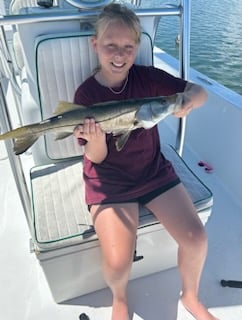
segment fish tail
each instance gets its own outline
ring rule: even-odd
[[[31,125],[29,126],[21,127],[2,134],[0,136],[0,140],[14,139],[14,148],[13,148],[16,155],[22,154],[23,153],[28,149],[36,142],[40,135],[40,133],[38,132],[28,132],[27,128],[32,126]]]
[[[39,136],[40,135],[36,134],[30,137],[26,137],[16,138],[14,142],[14,147],[13,149],[15,154],[18,155],[19,155],[25,152],[38,140]]]

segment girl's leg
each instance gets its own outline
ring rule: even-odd
[[[198,292],[200,279],[207,252],[207,240],[204,228],[198,216],[191,200],[182,184],[178,185],[157,197],[147,204],[146,207],[152,211],[157,218],[164,226],[178,244],[178,265],[181,276],[182,284],[182,293],[181,300],[183,304],[196,320],[216,320],[198,300]]]
[[[138,224],[138,203],[119,203],[121,204],[101,205],[92,205],[91,212],[93,218],[95,230],[99,239],[102,253],[103,265],[103,273],[106,281],[112,292],[113,297],[112,320],[129,320],[128,307],[126,293],[129,276],[132,264],[135,247],[136,237],[136,232]]]

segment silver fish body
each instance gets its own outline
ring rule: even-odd
[[[83,124],[86,118],[94,118],[97,123],[99,123],[103,131],[107,133],[113,133],[113,135],[118,135],[116,145],[118,152],[122,149],[127,141],[131,131],[141,127],[148,129],[154,126],[167,116],[182,109],[183,95],[181,92],[171,96],[136,99],[121,101],[115,101],[103,103],[99,103],[89,107],[87,107],[66,102],[60,102],[55,115],[38,123],[23,126],[0,135],[0,140],[10,139],[14,139],[14,151],[16,155],[23,153],[35,143],[39,137],[49,132],[56,132],[56,139],[63,139],[71,135],[77,125]]]

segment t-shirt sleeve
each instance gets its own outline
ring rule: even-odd
[[[150,84],[151,82],[153,87],[152,90],[153,90],[155,95],[172,95],[179,92],[183,92],[185,89],[187,83],[188,82],[183,79],[174,76],[166,72],[165,71],[151,66],[147,69],[149,78],[150,78]]]

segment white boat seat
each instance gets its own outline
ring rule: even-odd
[[[33,168],[31,172],[31,180],[33,200],[33,211],[35,240],[39,251],[49,250],[91,241],[98,240],[94,230],[90,214],[85,203],[84,190],[84,184],[82,176],[82,161],[80,160],[68,161]],[[165,144],[161,150],[173,164],[177,173],[188,191],[197,209],[198,215],[205,224],[212,206],[213,199],[211,191],[197,178],[171,146]],[[158,223],[154,216],[146,209],[141,206],[139,228],[143,228]]]

